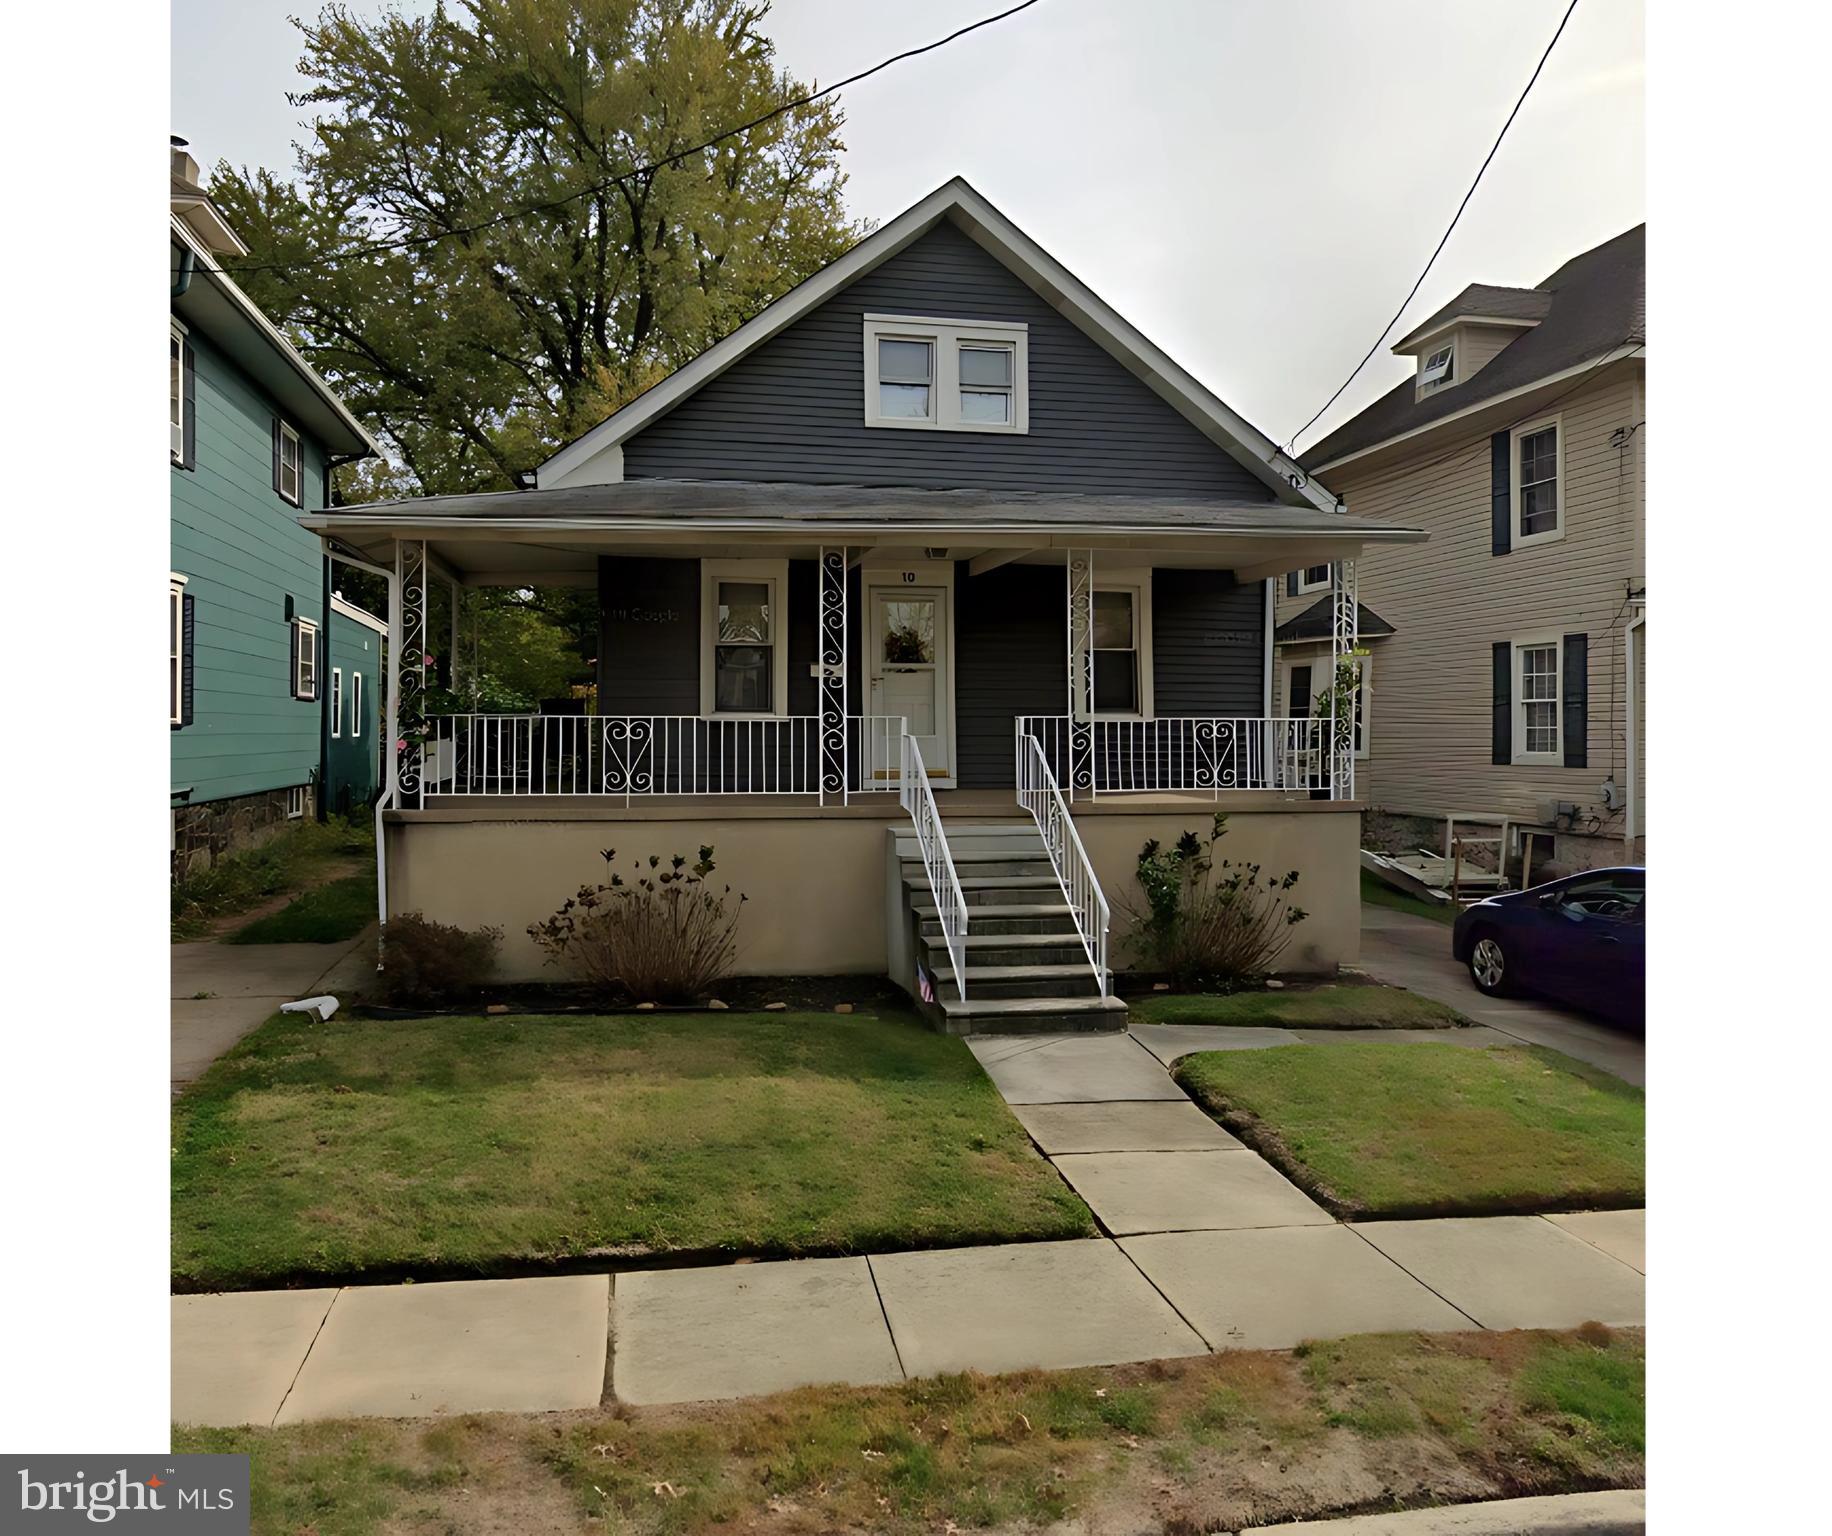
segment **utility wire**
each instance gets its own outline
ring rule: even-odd
[[[446,239],[478,233],[529,215],[549,211],[679,163],[782,116],[867,79],[898,63],[937,50],[968,34],[1018,14],[1038,4],[1041,0],[1023,0],[1007,9],[968,24],[936,40],[903,51],[834,84],[783,103],[745,123],[723,131],[694,146],[589,185],[558,199],[506,211],[470,225],[425,235],[405,236],[367,243],[321,257],[285,262],[239,264],[232,269],[199,265],[194,270],[232,278],[246,272],[299,270],[329,265],[370,254],[433,244]]]
[[[1577,6],[1578,0],[1570,0],[1556,30],[1463,197],[1449,225],[1403,301],[1363,358],[1311,418],[1286,440],[1285,451],[1292,454],[1296,440],[1309,430],[1350,385],[1378,350],[1418,292],[1458,224],[1508,131],[1520,111]]]

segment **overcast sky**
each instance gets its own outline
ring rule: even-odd
[[[1048,0],[844,92],[850,209],[882,222],[958,173],[1242,414],[1282,442],[1318,407],[1370,345],[1430,253],[1563,11],[1565,0]],[[1419,319],[1472,281],[1530,286],[1568,258],[1644,219],[1644,80],[1642,0],[1583,0],[1459,228],[1407,315]],[[292,142],[309,131],[286,101],[301,48],[286,13],[311,10],[299,0],[173,0],[173,131],[189,137],[198,160],[290,168]],[[918,7],[863,0],[776,0],[769,22],[781,66],[803,80],[832,81],[1003,7],[1001,0],[928,0]],[[1299,448],[1390,387],[1410,366],[1383,350]],[[350,0],[354,12],[381,12],[379,0]]]

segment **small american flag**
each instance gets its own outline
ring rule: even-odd
[[[932,1004],[936,1001],[934,988],[931,976],[927,968],[919,963],[917,971],[918,993],[922,1002]]]

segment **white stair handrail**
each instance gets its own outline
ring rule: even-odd
[[[1017,735],[1017,797],[1021,806],[1033,817],[1095,974],[1102,998],[1109,996],[1108,941],[1111,911],[1039,740],[1020,726]]]
[[[899,789],[901,805],[911,816],[930,891],[935,897],[938,917],[960,1000],[964,1002],[967,994],[964,944],[968,930],[968,909],[953,862],[926,769],[914,737],[906,729],[902,732]]]

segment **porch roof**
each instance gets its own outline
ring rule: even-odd
[[[1254,564],[1266,576],[1318,559],[1354,558],[1364,545],[1423,542],[1425,530],[1307,508],[1214,499],[769,482],[643,479],[585,486],[402,499],[335,508],[301,516],[302,524],[374,557],[400,537],[425,538],[461,573],[502,566],[482,548],[519,548],[528,577],[563,562],[530,558],[535,550],[573,560],[641,545],[728,546],[736,535],[748,543],[884,545],[898,541],[932,544],[945,535],[956,559],[993,549],[1041,551],[1112,540],[1128,548],[1167,547],[1202,556],[1202,564]]]

